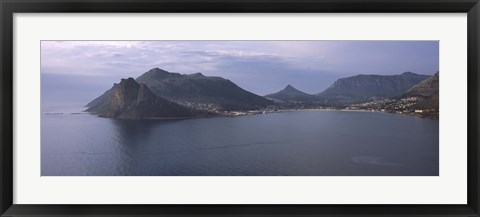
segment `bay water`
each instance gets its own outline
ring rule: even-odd
[[[118,120],[98,117],[81,111],[87,108],[79,106],[50,105],[42,107],[41,122],[41,176],[439,176],[439,121],[404,115],[375,112],[308,110],[270,113],[247,116],[203,118],[170,120]]]

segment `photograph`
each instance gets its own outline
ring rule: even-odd
[[[439,41],[421,40],[175,40],[42,40],[40,44],[40,122],[41,176],[439,176]]]

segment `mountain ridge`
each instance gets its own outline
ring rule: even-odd
[[[136,78],[137,82],[146,84],[155,94],[166,99],[195,108],[205,106],[211,106],[216,107],[220,110],[248,110],[261,108],[273,104],[273,102],[265,98],[245,90],[241,88],[230,80],[221,77],[213,76],[206,76],[200,73],[196,73],[187,75],[177,73],[173,73],[157,68],[148,71]]]
[[[395,75],[368,75],[362,74],[338,79],[330,87],[318,94],[309,94],[301,91],[289,84],[279,91],[262,97],[241,88],[228,79],[216,76],[206,76],[201,73],[185,74],[170,72],[157,68],[153,68],[134,79],[133,78],[123,79],[103,94],[89,102],[86,106],[89,107],[86,111],[100,116],[121,119],[139,119],[189,117],[248,114],[264,113],[266,111],[275,111],[280,109],[343,108],[355,108],[384,110],[395,112],[418,112],[411,109],[426,111],[428,115],[433,114],[438,114],[438,72],[431,76],[407,72]]]
[[[423,75],[410,72],[405,72],[398,75],[369,75],[363,74],[337,79],[332,85],[322,92],[315,94],[317,96],[329,99],[336,99],[340,101],[358,101],[367,100],[373,98],[387,98],[400,95],[412,87],[428,77],[428,75]]]

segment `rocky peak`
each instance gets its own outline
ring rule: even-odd
[[[284,88],[284,90],[289,91],[295,91],[298,90],[289,84]]]
[[[175,77],[182,76],[178,73],[172,73],[159,68],[153,68],[143,74],[136,79],[139,83],[146,83],[149,81],[156,80],[160,80]]]
[[[202,73],[198,72],[198,73],[191,74],[191,76],[198,77],[205,77]]]
[[[273,99],[280,100],[284,102],[311,102],[316,100],[316,97],[312,95],[303,92],[295,88],[291,85],[290,84],[285,87],[285,88],[278,92],[271,94],[266,95],[265,97]]]
[[[138,87],[139,84],[132,78],[130,77],[126,79],[121,79],[121,80],[117,85],[115,82],[114,86],[117,86],[127,88],[134,88]]]
[[[155,95],[145,84],[138,84],[132,77],[127,79],[122,79],[118,84],[114,84],[112,88],[104,93],[103,95],[95,99],[86,106],[90,106],[86,111],[105,117],[124,119],[160,118],[167,117],[188,117],[196,115],[194,111]]]
[[[164,70],[157,67],[153,68],[147,71],[147,73],[168,73],[168,72]]]
[[[418,74],[410,72],[405,72],[401,74],[403,76],[407,76],[418,75]]]

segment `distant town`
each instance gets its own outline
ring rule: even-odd
[[[271,105],[261,109],[243,111],[245,110],[235,111],[223,111],[218,105],[187,102],[178,102],[179,104],[200,110],[204,110],[224,116],[230,116],[253,115],[277,112],[295,111],[302,110],[323,110],[358,111],[383,112],[412,115],[423,118],[439,119],[439,111],[435,109],[414,108],[418,103],[423,101],[423,99],[419,97],[405,97],[407,98],[395,99],[384,99],[376,100],[360,103],[353,103],[347,106],[333,106],[317,105],[299,104],[277,105]]]

